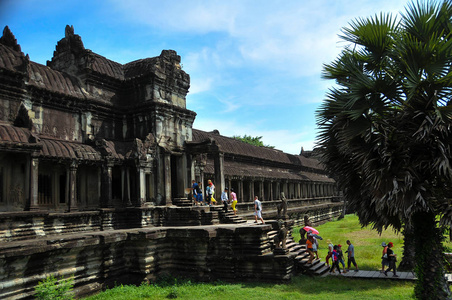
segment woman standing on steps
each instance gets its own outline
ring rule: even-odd
[[[235,193],[233,188],[231,188],[231,194],[230,192],[231,198],[231,202],[232,200],[231,207],[233,210],[235,216],[236,214],[237,209],[236,211],[237,198],[236,193]]]
[[[313,238],[312,236],[308,236],[308,238],[306,242],[307,250],[310,256],[308,262],[306,263],[311,264],[314,258],[313,245]]]

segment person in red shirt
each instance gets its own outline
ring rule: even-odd
[[[312,237],[311,236],[309,237],[308,238],[306,242],[308,252],[310,256],[308,262],[308,264],[311,264],[314,258],[313,246],[313,242],[314,242]]]

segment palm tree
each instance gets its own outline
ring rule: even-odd
[[[336,80],[336,86],[330,89],[326,99],[317,112],[317,123],[320,130],[317,142],[322,150],[322,159],[329,171],[336,177],[350,208],[356,212],[362,225],[370,225],[379,232],[390,225],[397,230],[412,230],[414,249],[404,249],[415,252],[415,269],[418,279],[415,291],[416,296],[423,299],[446,299],[452,297],[444,277],[442,240],[444,227],[452,223],[452,211],[450,207],[452,170],[450,163],[452,138],[452,112],[450,104],[452,93],[452,46],[451,31],[452,4],[450,0],[439,3],[410,3],[398,20],[389,14],[381,14],[374,17],[357,19],[344,28],[341,38],[348,44],[336,60],[324,67],[324,78]]]

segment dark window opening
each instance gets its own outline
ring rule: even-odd
[[[38,203],[41,204],[51,204],[52,202],[51,178],[51,176],[49,175],[44,175],[40,174],[39,176],[38,174]]]
[[[66,175],[60,175],[59,178],[59,203],[65,203],[66,201]]]
[[[115,199],[122,199],[122,190],[121,175],[121,171],[120,169],[115,167],[112,172],[112,198]]]

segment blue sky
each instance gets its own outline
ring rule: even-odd
[[[209,131],[217,129],[225,136],[241,135],[262,136],[263,143],[292,154],[299,154],[302,146],[305,150],[313,150],[316,134],[315,113],[333,82],[321,79],[322,64],[331,62],[345,45],[339,39],[340,29],[357,17],[366,17],[385,12],[396,14],[404,9],[407,2],[395,0],[320,0],[314,1],[292,0],[276,1],[232,0],[177,0],[126,0],[58,0],[0,0],[0,23],[1,29],[8,25],[20,44],[24,53],[28,53],[31,60],[43,64],[52,57],[57,41],[64,37],[65,25],[74,25],[75,33],[81,36],[85,48],[122,64],[142,58],[158,56],[163,49],[174,49],[181,56],[183,68],[191,77],[191,85],[187,100],[187,108],[198,113],[193,128]]]

